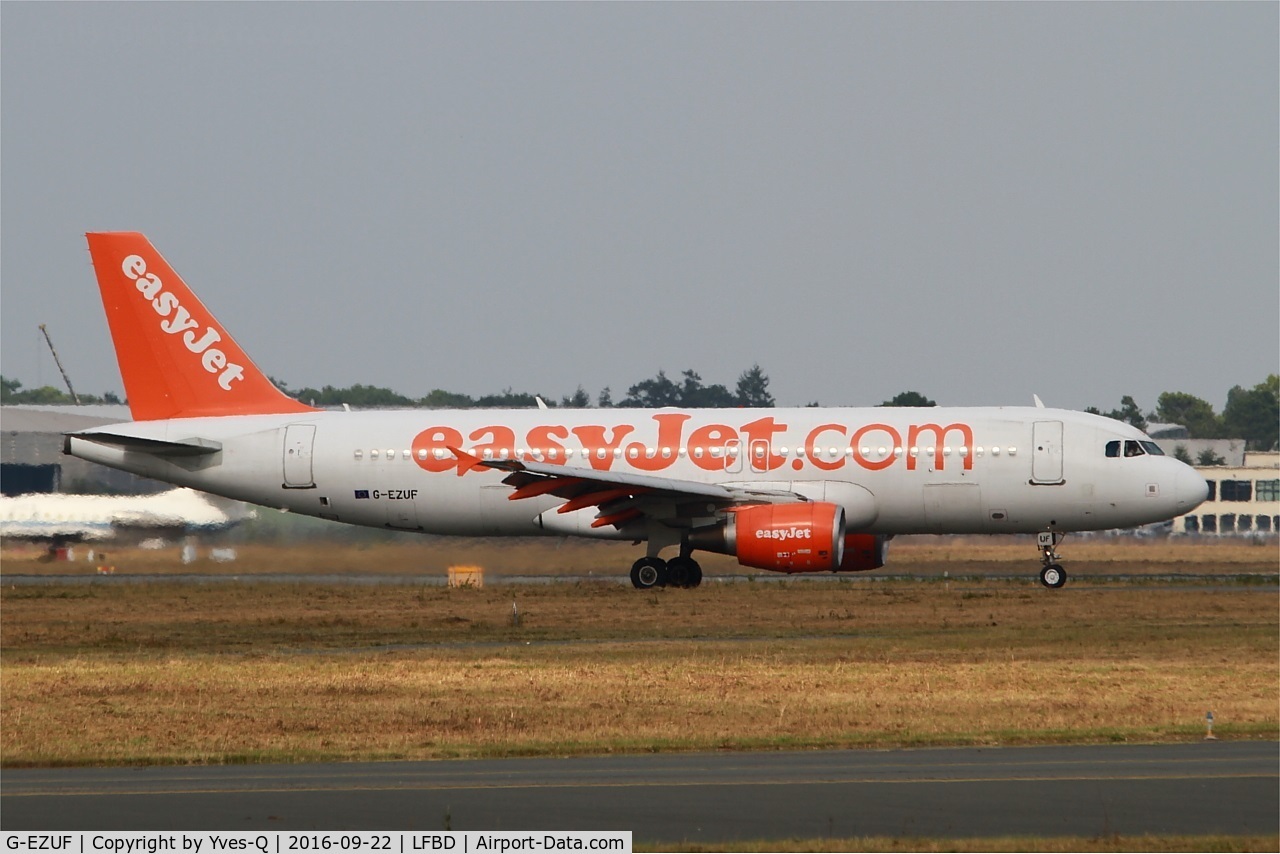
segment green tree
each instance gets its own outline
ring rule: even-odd
[[[475,406],[483,408],[537,408],[537,401],[535,395],[527,392],[515,393],[511,388],[507,388],[502,393],[482,396],[476,400]]]
[[[597,406],[600,408],[612,408],[614,404],[613,404],[610,387],[606,386],[600,392],[597,399]]]
[[[74,402],[69,395],[52,386],[47,385],[39,388],[27,390],[19,394],[20,402],[35,404],[70,404]]]
[[[1197,455],[1196,465],[1201,466],[1220,466],[1226,464],[1226,460],[1222,457],[1218,455],[1210,448],[1205,448]]]
[[[1230,390],[1222,416],[1222,424],[1228,436],[1246,439],[1246,448],[1262,452],[1275,449],[1280,442],[1280,375],[1272,374],[1262,383],[1248,390],[1236,385]]]
[[[890,400],[880,404],[886,407],[932,407],[937,406],[936,402],[915,391],[905,391],[898,394]]]
[[[628,389],[627,397],[619,405],[624,407],[645,408],[655,408],[680,405],[682,388],[667,377],[664,370],[659,370],[657,377],[639,382]]]
[[[1147,421],[1132,396],[1126,395],[1121,398],[1121,407],[1104,413],[1091,406],[1087,411],[1127,423],[1144,432],[1147,428]]]
[[[70,395],[52,386],[45,386],[34,389],[24,389],[21,381],[0,376],[0,403],[7,405],[14,404],[72,405],[76,402]],[[114,392],[107,392],[100,396],[85,394],[79,394],[79,403],[84,404],[119,404],[123,402]]]
[[[583,387],[580,384],[572,396],[564,396],[561,401],[561,406],[573,408],[590,408],[590,400]]]
[[[1158,399],[1156,414],[1157,421],[1182,425],[1186,427],[1191,438],[1201,439],[1222,438],[1222,421],[1208,402],[1189,394],[1181,392],[1164,392]]]
[[[441,389],[434,389],[431,393],[419,400],[417,405],[429,408],[449,409],[472,408],[476,402],[468,395],[460,393],[446,391]]]
[[[7,404],[16,402],[16,396],[19,394],[23,384],[19,380],[6,378],[0,374],[0,403]]]
[[[1173,458],[1189,465],[1195,464],[1184,444],[1175,446],[1172,454]]]
[[[315,406],[339,406],[344,404],[359,408],[390,407],[404,407],[412,405],[414,401],[390,389],[360,384],[356,384],[346,388],[337,388],[327,384],[320,389],[304,388],[292,393],[297,399]]]
[[[743,407],[753,407],[767,408],[775,406],[775,399],[768,390],[769,378],[756,362],[739,376],[734,395],[736,405]]]
[[[736,400],[723,384],[715,384],[708,386],[703,385],[700,375],[691,369],[683,371],[683,384],[681,388],[679,405],[688,408],[723,408],[735,406]]]

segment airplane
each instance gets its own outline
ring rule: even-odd
[[[1075,411],[1036,407],[321,411],[290,398],[273,385],[144,236],[136,232],[87,233],[88,244],[134,422],[71,431],[64,438],[65,453],[144,476],[252,503],[357,525],[437,534],[483,536],[581,536],[646,544],[629,575],[635,588],[696,587],[703,578],[694,551],[735,555],[740,565],[787,573],[865,571],[884,566],[889,539],[899,534],[1038,534],[1042,584],[1059,589],[1067,579],[1056,548],[1066,532],[1122,528],[1163,521],[1190,511],[1207,498],[1208,484],[1190,467],[1164,454],[1149,437],[1126,423]]]
[[[221,531],[254,517],[255,512],[240,502],[228,501],[187,488],[175,488],[159,494],[116,496],[52,493],[0,496],[0,538],[50,542],[54,547],[70,542],[112,540],[126,533],[145,533],[170,532],[178,534]]]

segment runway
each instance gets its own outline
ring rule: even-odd
[[[1002,835],[1269,834],[1280,832],[1280,743],[1216,741],[1185,744],[643,755],[576,758],[286,765],[4,770],[0,800],[5,830],[632,830],[637,842],[873,836],[973,837]]]

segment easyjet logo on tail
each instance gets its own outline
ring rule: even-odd
[[[221,334],[211,326],[202,324],[192,317],[174,292],[165,290],[162,280],[153,273],[148,273],[146,261],[138,254],[132,254],[123,259],[122,272],[135,283],[138,292],[149,302],[159,318],[159,327],[165,334],[179,336],[188,351],[197,356],[204,370],[218,376],[218,386],[230,392],[233,382],[244,380],[244,369],[242,365],[229,361],[223,350],[213,346],[223,339]]]

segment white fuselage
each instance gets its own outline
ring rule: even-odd
[[[538,518],[564,502],[550,495],[512,501],[502,472],[476,467],[461,473],[454,447],[482,459],[520,459],[580,468],[588,472],[626,472],[707,484],[756,485],[841,503],[848,494],[848,530],[872,533],[1005,533],[1123,528],[1169,519],[1192,508],[1204,498],[1205,483],[1191,468],[1165,455],[1106,456],[1107,442],[1151,441],[1137,429],[1110,419],[1063,409],[1009,408],[678,409],[326,411],[284,415],[250,415],[135,422],[83,431],[68,437],[67,450],[75,456],[149,477],[245,501],[353,524],[454,535],[536,535],[550,532],[621,537],[616,528],[545,528]],[[151,452],[143,443],[121,444],[120,436],[174,443],[200,442],[220,449],[192,455]]]

